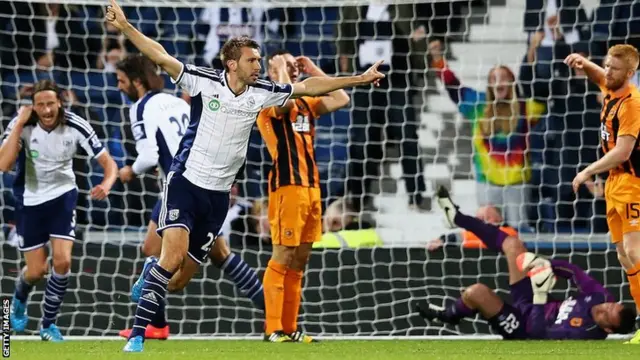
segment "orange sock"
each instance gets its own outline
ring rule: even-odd
[[[637,309],[640,309],[640,263],[638,263],[632,268],[627,271],[627,276],[630,286],[630,292],[634,300]]]
[[[285,276],[287,271],[285,266],[274,261],[275,260],[270,260],[263,279],[263,283],[265,303],[265,334],[272,334],[273,332],[283,330],[282,325],[282,314],[284,299],[284,290]]]
[[[287,335],[297,330],[297,318],[299,313],[299,309],[301,301],[302,285],[303,271],[299,271],[288,269],[285,277],[284,286],[284,301],[282,313],[282,320],[283,330]]]

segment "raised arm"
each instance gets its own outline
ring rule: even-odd
[[[431,57],[431,68],[435,69],[447,92],[452,101],[457,105],[459,110],[466,119],[475,120],[479,113],[481,113],[485,105],[485,94],[468,87],[462,85],[460,81],[452,70],[447,65],[443,55],[442,43],[438,39],[429,43],[429,53]]]
[[[604,85],[604,69],[586,58],[580,54],[574,53],[569,55],[565,58],[564,63],[571,67],[584,70],[590,80],[596,84],[601,87]]]
[[[376,86],[379,86],[379,81],[386,76],[377,70],[382,63],[382,61],[378,61],[373,65],[364,73],[356,76],[334,77],[311,77],[301,82],[294,84],[293,87],[292,97],[297,98],[304,96],[317,96],[324,95],[337,90],[357,86],[367,85],[372,83]]]
[[[19,109],[17,118],[10,123],[3,137],[2,144],[0,147],[0,171],[5,172],[11,171],[16,161],[21,148],[21,137],[24,126],[32,115],[32,106],[24,106]]]
[[[578,289],[581,292],[585,294],[602,293],[608,295],[608,291],[602,286],[602,284],[590,276],[583,270],[579,266],[572,264],[567,261],[558,259],[551,259],[550,261],[555,275],[572,281]]]
[[[137,49],[168,73],[173,79],[177,79],[182,70],[182,63],[168,54],[164,48],[157,42],[144,35],[128,22],[121,8],[114,0],[110,0],[110,4],[107,8],[106,15],[106,20],[112,25],[122,32],[134,45]]]

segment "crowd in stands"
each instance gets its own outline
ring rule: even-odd
[[[316,139],[326,210],[325,230],[370,227],[359,215],[376,210],[372,201],[372,179],[379,179],[387,147],[398,147],[408,206],[417,211],[429,210],[418,139],[419,119],[413,97],[435,89],[435,78],[442,82],[464,118],[472,123],[475,171],[473,175],[478,184],[478,205],[496,207],[500,222],[522,231],[607,232],[600,178],[574,194],[570,182],[581,167],[597,159],[600,101],[597,90],[583,75],[568,68],[561,62],[567,54],[578,51],[600,62],[608,47],[622,42],[640,46],[640,3],[622,0],[605,0],[589,15],[578,0],[527,0],[524,21],[529,43],[520,68],[496,67],[487,75],[487,89],[471,89],[461,82],[447,61],[455,58],[455,49],[464,21],[463,8],[487,5],[482,1],[467,0],[386,6],[303,8],[226,8],[220,4],[190,8],[126,7],[127,17],[145,34],[159,40],[168,52],[184,62],[221,68],[218,50],[229,36],[249,35],[261,42],[264,55],[281,48],[313,58],[328,74],[343,74],[361,70],[382,57],[391,75],[380,89],[358,89],[351,94],[351,108],[317,120],[319,133],[331,134]],[[120,166],[131,163],[136,154],[126,109],[128,100],[117,91],[114,65],[135,48],[104,21],[104,9],[98,6],[7,1],[0,9],[0,98],[4,128],[21,104],[28,100],[31,84],[40,79],[52,78],[65,89],[66,106],[89,120]],[[113,228],[145,226],[159,190],[156,175],[149,174],[127,185],[118,184],[107,202],[90,201],[80,195],[78,223]],[[233,206],[239,217],[252,220],[234,224],[237,233],[252,234],[251,242],[268,237],[261,221],[270,158],[256,130],[250,144],[247,162],[238,179],[238,201]],[[79,159],[75,168],[81,193],[87,193],[99,169]],[[3,174],[3,209],[11,208],[11,174]],[[4,211],[3,224],[11,221],[11,211]],[[169,81],[165,81],[168,91],[177,91]]]

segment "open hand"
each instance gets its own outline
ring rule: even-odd
[[[103,200],[108,196],[109,192],[109,189],[104,185],[100,184],[94,187],[91,191],[91,197],[94,199],[99,200]]]

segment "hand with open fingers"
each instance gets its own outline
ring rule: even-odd
[[[379,86],[379,83],[381,79],[385,78],[385,75],[378,71],[378,67],[383,63],[383,60],[379,60],[368,69],[361,75],[363,79],[367,83],[372,83],[376,86]]]
[[[128,25],[128,21],[121,7],[117,4],[115,0],[110,0],[110,5],[108,5],[106,11],[105,16],[107,23],[115,27],[116,29],[121,30],[127,25]]]
[[[533,303],[539,305],[546,304],[549,292],[552,290],[556,283],[556,277],[553,271],[550,261],[531,252],[526,252],[518,255],[516,262],[519,270],[526,271],[530,279],[533,291]]]
[[[570,67],[573,68],[578,69],[582,69],[586,60],[586,59],[583,55],[575,53],[572,53],[565,58],[564,63]]]
[[[103,200],[107,197],[109,193],[109,189],[105,186],[101,184],[97,184],[91,191],[91,197],[94,199],[99,200]]]

